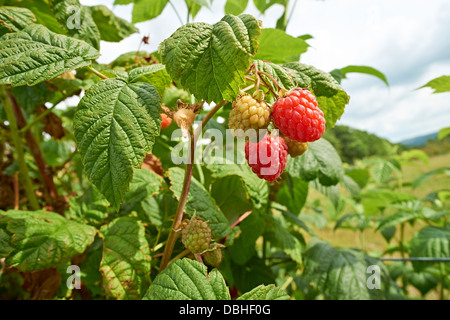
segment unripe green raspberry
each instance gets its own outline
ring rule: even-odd
[[[299,156],[306,152],[309,146],[309,142],[299,142],[295,140],[293,140],[285,136],[284,139],[288,147],[288,154],[292,157],[294,158]]]
[[[211,240],[211,230],[207,222],[203,221],[200,217],[193,216],[190,221],[186,223],[181,232],[182,236],[181,240],[185,247],[193,253],[201,253],[209,248]]]
[[[228,124],[229,128],[235,130],[242,129],[244,132],[249,129],[266,129],[270,121],[270,108],[264,100],[259,101],[255,98],[248,94],[240,95],[234,103],[233,101],[233,106],[230,115]],[[239,137],[244,135],[237,132],[234,134]]]
[[[223,256],[222,249],[221,249],[223,246],[219,244],[215,243],[217,244],[211,244],[209,249],[208,251],[204,253],[203,258],[206,264],[207,264],[213,267],[218,267],[222,261]]]

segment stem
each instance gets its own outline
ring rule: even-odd
[[[109,79],[109,78],[95,69],[91,66],[88,66],[88,69],[101,78],[105,80]]]
[[[255,90],[258,91],[260,86],[261,80],[260,75],[259,77],[258,71],[259,71],[257,66],[255,62],[254,66],[256,79]]]
[[[181,224],[183,218],[184,210],[189,192],[192,176],[193,167],[194,163],[194,152],[197,139],[208,122],[219,109],[225,105],[228,101],[222,101],[213,108],[208,113],[202,121],[202,125],[196,129],[195,134],[190,129],[190,161],[186,165],[185,174],[184,179],[183,186],[175,216],[173,223],[164,251],[160,266],[160,271],[164,270],[169,263],[176,241],[178,234],[176,230],[178,230]]]
[[[181,25],[184,25],[184,22],[183,22],[179,13],[176,8],[173,4],[172,1],[169,0],[169,3],[173,9],[175,13],[178,18],[179,22],[180,20]]]
[[[26,132],[33,126],[50,113],[51,113],[54,108],[55,108],[57,104],[54,104],[51,108],[47,109],[42,113],[33,119],[32,121],[22,128],[21,128],[19,132],[22,134],[23,134]]]
[[[234,223],[230,225],[230,228],[232,228],[238,225],[239,224],[253,212],[251,211],[247,211],[247,212],[240,216]]]
[[[274,83],[278,90],[280,90],[282,88],[274,78],[269,74],[263,71],[258,71],[258,73],[262,74],[270,78],[273,83]]]
[[[169,264],[174,261],[182,258],[191,252],[187,249],[185,250],[172,259],[169,263]]]
[[[29,148],[41,176],[45,185],[47,191],[50,196],[51,200],[45,199],[49,202],[52,202],[53,210],[58,212],[62,214],[62,208],[55,208],[54,206],[59,199],[57,189],[49,170],[48,166],[46,163],[39,145],[35,137],[31,131],[26,131],[24,136],[26,143]],[[26,120],[23,114],[22,108],[18,105],[15,99],[7,89],[7,94],[11,103],[12,109],[15,116],[18,128],[23,128],[27,126]]]
[[[246,92],[249,90],[250,90],[255,87],[255,84],[254,84],[252,85],[251,85],[241,90],[241,91]]]
[[[11,97],[8,90],[5,91],[10,99],[10,102],[5,99],[4,108],[5,112],[9,123],[11,136],[15,147],[16,159],[18,163],[19,167],[19,171],[22,178],[24,182],[24,186],[30,205],[33,210],[39,210],[39,205],[35,194],[33,189],[33,185],[30,178],[28,174],[28,169],[25,160],[24,155],[24,151],[22,142],[18,127],[16,118],[13,111]]]
[[[440,296],[441,300],[445,300],[445,288],[446,276],[445,267],[445,263],[440,263],[439,266],[440,266],[441,280]]]
[[[18,210],[19,208],[19,186],[18,173],[16,172],[13,177],[14,179],[13,183],[14,187],[14,210]]]

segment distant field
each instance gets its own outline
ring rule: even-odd
[[[342,229],[333,230],[335,222],[329,222],[324,229],[313,228],[317,235],[322,239],[331,243],[337,247],[345,247],[362,248],[371,254],[380,254],[387,248],[386,241],[381,234],[373,229],[366,229],[362,235],[359,231],[348,229]],[[417,165],[403,166],[403,178],[405,183],[412,182],[417,176],[436,169],[444,167],[450,167],[450,153],[442,155],[432,156],[428,165],[421,163],[417,163]],[[431,192],[442,189],[450,189],[450,176],[443,174],[435,176],[417,188],[406,187],[401,191],[410,193],[421,199]],[[404,240],[409,241],[416,232],[426,225],[422,221],[413,226],[406,224],[404,230]],[[309,202],[319,198],[322,201],[330,201],[316,190],[310,189]],[[394,246],[399,240],[401,231],[397,230],[395,236],[390,243]],[[426,299],[437,299],[439,298],[435,291],[431,291],[426,297]],[[410,296],[419,297],[420,293],[414,288],[411,288]],[[392,255],[384,255],[384,257],[400,257],[399,253]],[[446,206],[450,207],[450,201],[448,201]]]

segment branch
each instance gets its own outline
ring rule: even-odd
[[[88,69],[101,78],[105,80],[109,79],[109,78],[92,67],[90,66],[88,66]]]
[[[174,220],[164,251],[160,266],[160,271],[165,269],[171,260],[170,260],[178,235],[177,231],[181,224],[183,218],[184,210],[189,192],[192,176],[194,161],[194,154],[196,142],[203,129],[216,112],[225,105],[228,101],[222,101],[213,108],[208,113],[202,121],[202,125],[196,129],[195,134],[190,129],[190,147],[189,151],[190,155],[190,161],[186,165],[185,173],[182,191],[180,197]]]
[[[12,106],[11,98],[13,98],[8,89],[6,93],[10,101],[8,101],[5,98],[4,109],[9,123],[10,131],[13,142],[15,146],[16,159],[18,163],[19,167],[19,171],[24,183],[24,188],[26,192],[30,205],[33,210],[39,210],[39,205],[35,194],[33,189],[33,185],[29,176],[27,166],[25,160],[23,146],[17,123]]]

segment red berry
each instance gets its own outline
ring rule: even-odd
[[[325,130],[325,119],[322,111],[318,108],[316,99],[309,90],[303,89],[297,89],[287,93],[285,97],[281,98],[273,104],[272,116],[274,123],[278,128],[282,134],[291,139],[301,142],[312,142],[321,138]]]
[[[171,124],[172,120],[166,113],[161,113],[162,122],[161,123],[161,129],[163,129],[167,127]],[[165,106],[162,106],[162,108],[165,112],[169,112],[171,110]]]
[[[254,173],[258,175],[259,178],[269,181],[274,181],[280,176],[286,166],[287,158],[287,146],[283,138],[278,136],[274,136],[267,134],[264,138],[257,143],[250,143],[248,140],[245,147],[245,154],[247,162]]]

